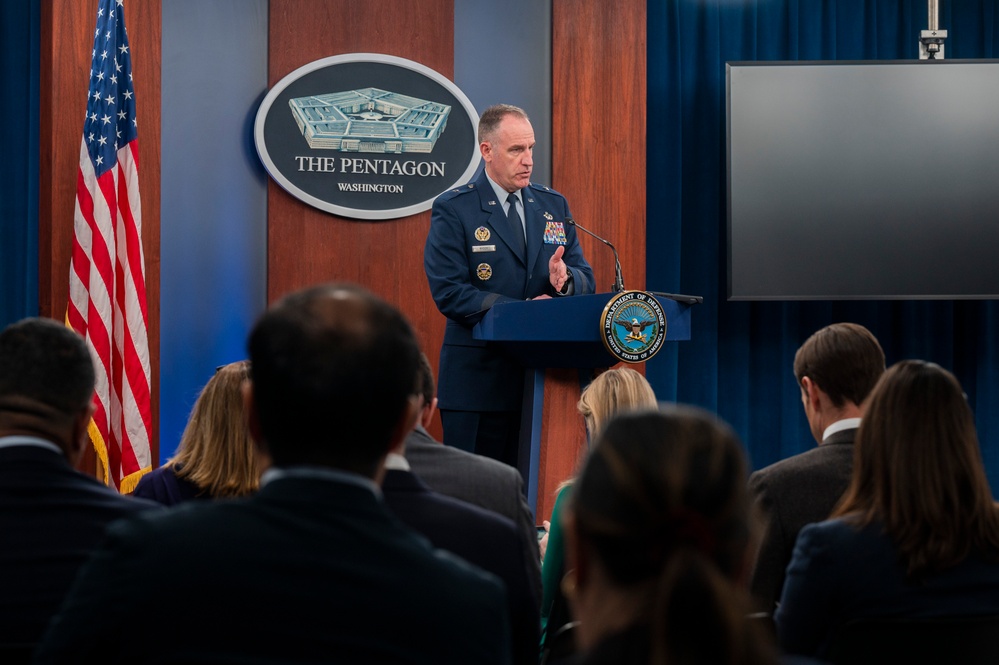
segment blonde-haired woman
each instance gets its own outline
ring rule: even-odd
[[[240,361],[219,368],[198,397],[174,457],[163,466],[143,477],[133,495],[170,505],[193,499],[209,499],[247,495],[258,490],[260,475],[268,464],[251,440],[244,415],[242,393],[243,384],[249,379],[249,361]]]
[[[614,416],[622,413],[657,409],[657,402],[654,392],[644,376],[629,368],[617,368],[605,371],[596,377],[583,391],[577,407],[584,420],[589,440],[595,441],[605,424]],[[551,645],[549,636],[553,634],[569,620],[568,610],[560,589],[560,582],[565,573],[564,556],[564,540],[560,517],[568,500],[573,479],[568,479],[559,489],[553,508],[546,548],[542,565],[542,645]]]

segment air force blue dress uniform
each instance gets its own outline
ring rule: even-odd
[[[526,232],[526,257],[520,253],[518,239],[484,171],[475,181],[443,193],[434,202],[430,229],[425,248],[424,263],[430,289],[438,308],[448,319],[440,359],[438,395],[440,410],[489,412],[521,410],[524,374],[522,366],[504,353],[502,349],[473,338],[472,327],[497,303],[527,300],[544,294],[556,296],[549,279],[548,262],[559,246],[565,246],[563,258],[572,280],[572,294],[594,293],[593,271],[583,256],[574,227],[565,221],[571,217],[566,198],[554,190],[533,183],[521,190]],[[445,431],[445,443],[457,446],[461,442],[449,441]]]

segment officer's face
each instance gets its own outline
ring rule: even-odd
[[[512,115],[507,115],[501,121],[496,131],[490,140],[484,141],[480,144],[480,150],[486,164],[485,168],[488,175],[499,185],[510,193],[529,185],[533,164],[533,150],[535,143],[533,128],[528,120]]]

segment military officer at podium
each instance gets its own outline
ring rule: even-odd
[[[485,168],[476,180],[444,193],[434,201],[430,231],[425,246],[424,263],[430,289],[439,310],[448,318],[440,359],[438,396],[445,443],[516,465],[525,369],[498,347],[473,339],[472,328],[493,305],[505,302],[594,293],[594,280],[591,268],[583,256],[565,197],[554,190],[529,182],[533,166],[534,132],[526,113],[516,106],[498,105],[485,109],[478,124],[478,141]]]

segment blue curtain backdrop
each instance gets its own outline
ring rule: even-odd
[[[647,373],[660,398],[698,405],[715,412],[732,424],[746,443],[754,469],[813,447],[791,367],[795,350],[813,331],[832,322],[853,321],[869,327],[882,343],[889,364],[908,358],[929,359],[953,371],[962,383],[975,413],[985,461],[993,489],[999,488],[999,306],[996,302],[954,301],[726,302],[726,257],[725,62],[743,60],[819,60],[918,59],[918,31],[928,28],[926,0],[650,0],[648,4],[648,215],[647,284],[650,289],[703,295],[706,301],[693,311],[693,339],[662,352],[651,362]],[[995,0],[957,0],[941,3],[940,28],[948,30],[947,59],[995,58],[999,49],[999,14]]]
[[[5,101],[0,106],[0,144],[3,148],[3,156],[0,160],[0,328],[23,317],[37,315],[38,309],[38,188],[40,5],[41,0],[27,2],[5,3],[0,12],[0,85]]]

